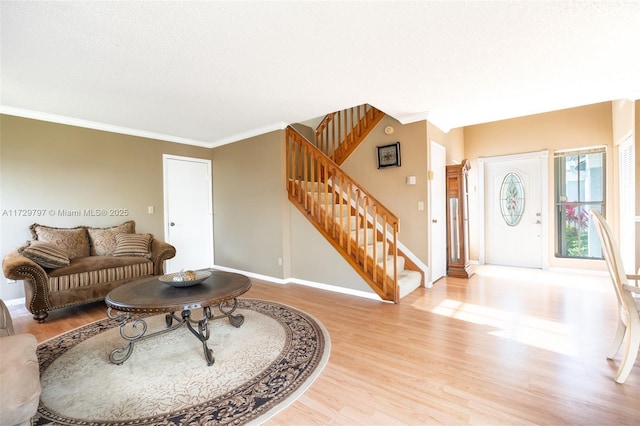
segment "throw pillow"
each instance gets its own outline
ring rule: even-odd
[[[30,228],[34,239],[39,241],[48,242],[54,245],[65,252],[70,260],[81,257],[86,257],[90,255],[90,247],[86,229],[85,227],[67,228],[57,228],[36,224],[32,224]]]
[[[18,250],[18,253],[32,260],[42,267],[52,269],[70,265],[70,260],[64,251],[60,249],[56,246],[50,243],[35,240],[29,242]]]
[[[135,221],[127,221],[120,225],[106,228],[97,228],[91,227],[87,228],[88,235],[90,243],[91,256],[112,256],[116,248],[116,235],[120,233],[127,234],[131,234],[135,233]]]
[[[153,234],[125,234],[121,233],[116,235],[116,241],[117,245],[113,256],[141,256],[149,258],[151,257],[151,243],[153,239]]]

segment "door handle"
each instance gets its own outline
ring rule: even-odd
[[[170,226],[175,226],[175,223],[174,222],[170,222]]]
[[[438,222],[437,219],[432,219],[432,223],[437,223]]]

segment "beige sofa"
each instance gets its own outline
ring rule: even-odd
[[[51,310],[105,299],[109,291],[118,286],[148,276],[164,274],[164,261],[175,256],[175,248],[171,245],[155,238],[150,234],[135,234],[135,221],[128,221],[120,225],[106,228],[98,228],[82,226],[73,228],[57,228],[36,224],[30,227],[33,238],[24,245],[11,251],[5,255],[2,265],[4,275],[7,279],[24,280],[25,304],[37,322],[44,322]]]
[[[0,299],[0,425],[31,425],[31,419],[37,411],[41,389],[39,366],[37,355],[37,339],[31,334],[14,334],[12,319],[4,302]]]

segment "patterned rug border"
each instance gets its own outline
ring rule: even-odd
[[[323,324],[312,315],[289,305],[261,299],[238,298],[238,309],[252,310],[277,320],[285,329],[287,340],[281,353],[264,371],[230,392],[198,405],[152,417],[115,421],[106,421],[68,418],[45,407],[41,400],[37,415],[33,418],[33,425],[86,425],[101,426],[210,424],[229,425],[261,424],[290,405],[313,384],[328,362],[331,350],[330,336]],[[77,344],[119,325],[119,320],[104,318],[79,327],[47,340],[38,345],[38,356],[41,374],[59,357]],[[149,317],[157,314],[139,316]]]

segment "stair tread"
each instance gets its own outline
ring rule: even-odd
[[[398,280],[397,284],[399,288],[399,295],[400,299],[401,299],[420,287],[422,280],[422,276],[420,272],[411,270],[406,270],[398,274]]]

